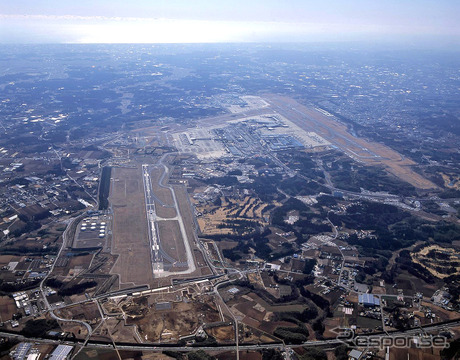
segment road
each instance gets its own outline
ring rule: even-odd
[[[216,347],[206,346],[196,346],[192,347],[184,346],[173,346],[158,344],[118,344],[117,350],[145,351],[148,352],[161,352],[165,350],[185,352],[200,350],[209,351],[236,351],[237,345],[224,345]],[[405,336],[410,337],[451,328],[455,328],[460,326],[460,319],[448,322],[435,324],[403,331],[396,331],[387,333],[373,334],[360,334],[360,338],[392,338]],[[338,339],[326,339],[315,341],[307,341],[297,345],[285,345],[281,343],[257,345],[252,344],[244,345],[239,344],[237,348],[241,351],[248,350],[273,349],[291,349],[301,347],[335,347],[344,343]],[[78,345],[82,346],[83,342],[78,340],[70,340],[64,341],[51,339],[35,338],[27,338],[21,335],[5,332],[0,332],[0,337],[14,338],[20,341],[37,342],[45,344],[54,344],[52,345],[64,344],[73,346]],[[114,349],[113,344],[107,343],[97,343],[89,341],[86,345],[88,348],[107,349]]]
[[[342,257],[342,262],[340,271],[339,276],[337,281],[337,285],[341,286],[341,282],[342,274],[344,269],[345,263],[345,257],[341,249],[335,242],[332,242],[339,251]],[[328,217],[327,219],[328,221],[331,225],[333,229],[334,235],[333,234],[333,239],[336,240],[338,235],[338,232],[336,227]]]
[[[44,278],[40,283],[40,286],[39,286],[42,297],[47,310],[52,318],[58,321],[73,322],[83,326],[87,329],[87,334],[86,341],[88,341],[91,336],[93,331],[91,327],[87,322],[79,320],[68,319],[62,318],[56,315],[50,305],[44,288],[44,284],[49,277],[53,271],[57,262],[56,260],[60,257],[65,248],[68,241],[68,234],[71,229],[74,222],[79,221],[80,217],[72,219],[67,226],[63,234],[62,241],[62,245],[59,250],[58,254],[57,254],[54,262],[49,270],[48,274]]]

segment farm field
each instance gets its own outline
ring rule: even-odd
[[[11,298],[7,296],[1,296],[0,299],[0,322],[3,322],[7,320],[11,320],[13,315],[17,312],[17,310],[14,299]]]

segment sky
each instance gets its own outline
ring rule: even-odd
[[[355,41],[441,44],[460,47],[460,0],[255,0],[13,0],[0,0],[0,43],[186,43],[241,42],[332,42]]]

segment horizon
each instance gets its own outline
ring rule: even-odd
[[[4,3],[0,16],[0,43],[5,44],[169,44],[196,43],[350,43],[393,44],[411,47],[460,48],[460,26],[456,20],[460,5],[452,0],[434,1],[422,0],[414,4],[408,1],[389,0],[383,4],[359,0],[350,1],[345,4],[337,0],[330,0],[320,4],[291,0],[281,5],[274,0],[245,2],[238,0],[230,4],[214,4],[207,0],[199,0],[192,5],[183,0],[149,2],[145,0],[139,0],[132,4],[100,0],[95,3],[85,0],[76,5],[69,1],[44,1],[40,4],[20,0],[13,3]]]

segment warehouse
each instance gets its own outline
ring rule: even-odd
[[[380,299],[371,294],[361,294],[358,296],[358,300],[359,304],[364,306],[369,307],[380,306]]]

